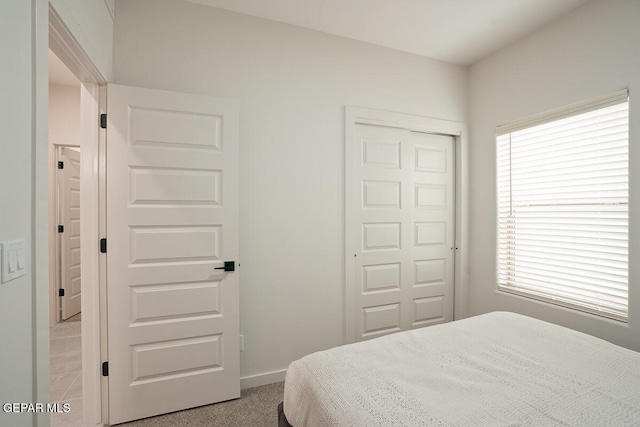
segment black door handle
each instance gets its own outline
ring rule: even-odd
[[[235,271],[235,261],[225,261],[223,267],[217,267],[214,269],[219,270],[223,270],[226,272],[231,272]]]

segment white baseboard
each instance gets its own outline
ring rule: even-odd
[[[274,383],[284,381],[285,377],[286,369],[277,371],[267,373],[244,377],[241,378],[241,389],[251,388]]]

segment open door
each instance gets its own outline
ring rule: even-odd
[[[239,358],[239,290],[238,263],[238,123],[239,109],[237,101],[187,94],[111,85],[107,88],[107,241],[102,245],[107,257],[109,422],[114,424],[240,397]]]
[[[58,227],[59,237],[59,253],[61,316],[62,320],[66,320],[81,312],[81,272],[80,239],[80,152],[78,148],[62,147],[59,150],[58,175],[58,195],[59,223]]]

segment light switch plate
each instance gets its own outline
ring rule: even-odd
[[[1,260],[2,270],[2,283],[5,283],[16,278],[24,275],[26,270],[25,266],[26,262],[26,243],[23,239],[16,241],[5,241],[0,243]]]

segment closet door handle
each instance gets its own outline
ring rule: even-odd
[[[235,271],[235,261],[225,261],[223,267],[217,267],[214,269],[219,270],[223,270],[226,272],[231,272]]]

